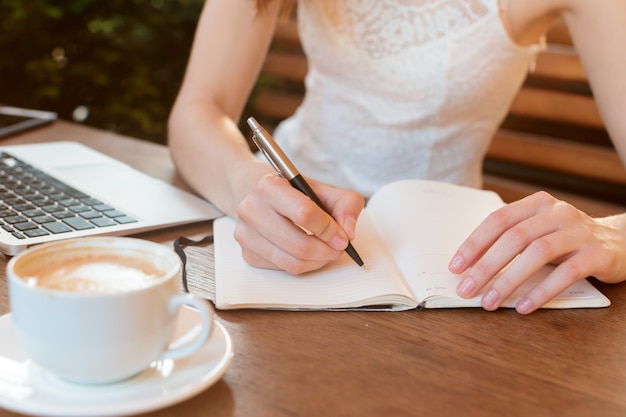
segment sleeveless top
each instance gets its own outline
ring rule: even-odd
[[[300,0],[298,4],[298,21],[301,39],[309,63],[304,100],[296,113],[278,126],[274,136],[286,153],[305,176],[359,192],[367,198],[384,184],[401,179],[423,178],[477,187],[482,186],[482,161],[493,135],[503,120],[541,45],[519,46],[512,41],[503,24],[497,0]]]

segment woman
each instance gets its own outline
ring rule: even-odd
[[[355,229],[355,225],[365,197],[385,183],[404,178],[426,178],[480,187],[483,155],[542,44],[543,36],[555,19],[564,18],[584,65],[608,130],[622,159],[626,161],[626,101],[626,29],[626,3],[621,0],[402,0],[302,0],[298,3],[299,29],[309,65],[305,100],[295,115],[280,125],[274,136],[297,166],[311,178],[311,184],[332,213],[332,218],[260,160],[249,149],[237,123],[264,60],[282,4],[280,0],[208,0],[200,19],[187,71],[169,121],[169,140],[174,160],[188,183],[239,223],[235,233],[246,261],[256,267],[283,269],[295,274],[317,269],[341,255]],[[486,310],[493,310],[538,268],[547,263],[558,263],[556,270],[521,299],[515,308],[522,314],[531,313],[575,281],[592,275],[607,283],[626,280],[626,215],[595,219],[545,193],[537,193],[494,212],[462,244],[448,266],[453,273],[468,272],[456,290],[463,297],[473,297],[487,287],[481,303]],[[511,266],[494,280],[493,277],[513,260]],[[314,234],[308,235],[297,224]]]

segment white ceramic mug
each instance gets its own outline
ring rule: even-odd
[[[162,245],[144,240],[124,237],[88,237],[41,245],[20,253],[8,262],[7,271],[12,318],[23,349],[37,365],[60,378],[76,383],[97,384],[115,382],[132,376],[147,368],[152,361],[169,358],[177,359],[191,354],[207,342],[213,327],[212,309],[207,301],[188,294],[180,294],[178,285],[181,271],[181,261],[173,251]],[[174,331],[178,309],[184,305],[196,308],[202,319],[202,331],[196,339],[183,346],[171,349],[169,344]]]

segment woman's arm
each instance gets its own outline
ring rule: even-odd
[[[530,313],[570,286],[574,281],[593,276],[604,282],[614,283],[626,280],[626,214],[599,219],[594,219],[572,206],[545,193],[541,192],[506,206],[490,215],[468,238],[460,247],[450,263],[450,271],[457,273],[467,272],[466,276],[459,284],[457,291],[462,297],[472,297],[486,289],[481,303],[486,310],[495,310],[524,281],[545,264],[552,263],[557,264],[556,269],[518,302],[516,309],[523,314]],[[561,16],[567,24],[579,55],[585,67],[597,102],[610,135],[623,161],[626,162],[626,59],[626,2],[619,0],[592,2],[585,0],[510,0],[512,17],[518,35],[524,35],[524,27],[533,27],[533,23],[549,21],[551,16]]]
[[[235,216],[237,205],[255,184],[260,176],[272,171],[265,164],[261,164],[250,151],[246,141],[237,124],[249,95],[256,80],[273,34],[281,1],[271,2],[267,9],[257,13],[254,0],[212,0],[206,2],[199,21],[183,83],[170,115],[168,129],[169,144],[174,161],[183,178],[200,194],[208,199],[228,215]]]
[[[271,166],[255,157],[238,127],[238,121],[257,77],[271,41],[281,5],[279,0],[269,1],[265,8],[257,12],[255,0],[211,0],[206,3],[199,21],[190,58],[182,86],[169,119],[169,144],[174,161],[183,177],[196,191],[238,222],[235,237],[241,246],[244,258],[252,265],[265,268],[283,269],[293,273],[299,273],[319,268],[342,254],[354,232],[357,217],[363,206],[363,198],[355,193],[341,190],[312,181],[311,185],[332,214],[332,218],[303,194],[291,187],[288,181],[275,175]],[[315,233],[311,237],[295,224]]]

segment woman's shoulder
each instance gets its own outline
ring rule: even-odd
[[[498,0],[501,19],[503,24],[512,40],[519,45],[528,45],[535,44],[546,34],[549,29],[559,17],[562,11],[570,6],[571,0]]]

